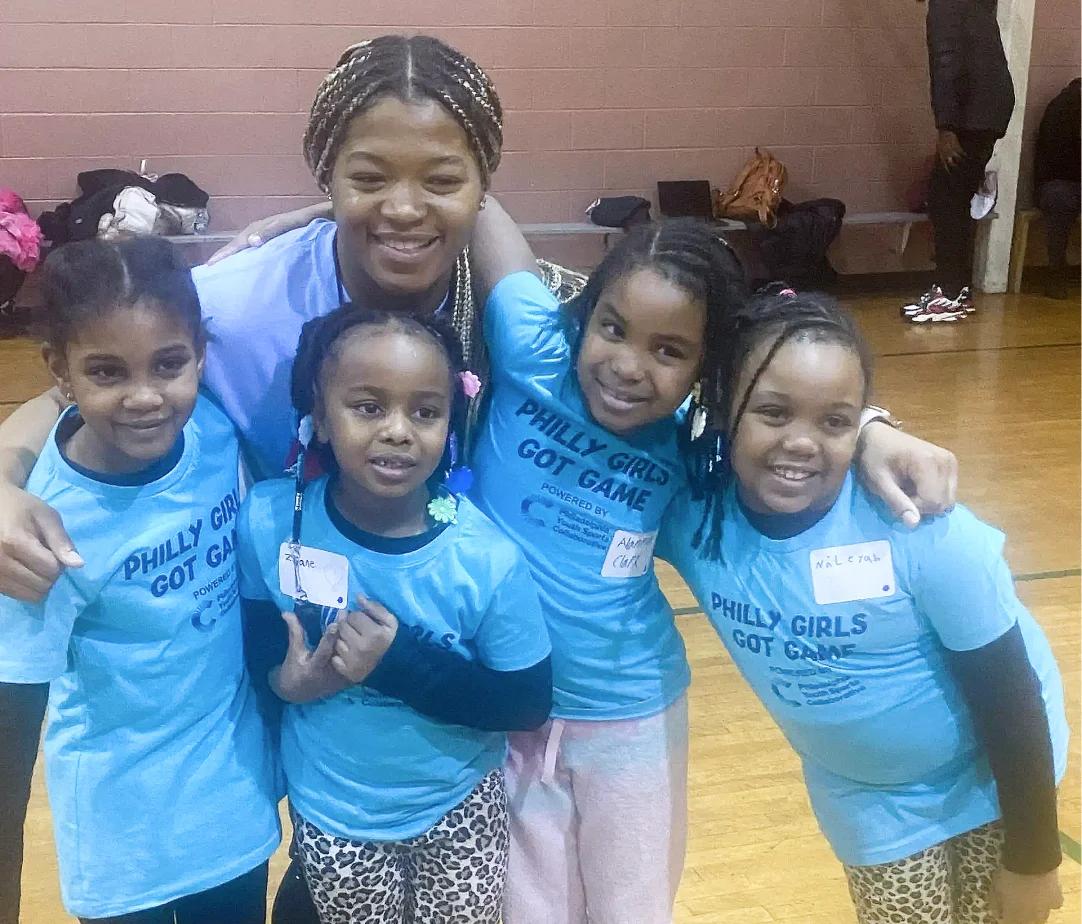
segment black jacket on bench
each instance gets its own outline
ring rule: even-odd
[[[928,0],[927,36],[932,105],[937,129],[968,132],[989,132],[1000,138],[1005,134],[1014,106],[1014,91],[996,17],[996,0]]]

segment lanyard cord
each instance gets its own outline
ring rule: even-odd
[[[304,471],[306,456],[306,447],[301,444],[296,461],[295,488],[294,506],[292,522],[291,539],[292,544],[298,545],[300,541],[300,536],[304,502]]]

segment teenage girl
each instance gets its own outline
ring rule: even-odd
[[[437,921],[470,924],[499,921],[507,856],[507,808],[502,772],[507,730],[538,727],[547,717],[551,702],[550,647],[533,583],[521,552],[470,501],[443,486],[462,440],[467,398],[477,379],[462,367],[457,337],[449,327],[434,319],[344,308],[306,324],[293,368],[292,401],[331,473],[301,487],[301,477],[264,482],[253,489],[239,517],[243,594],[277,623],[283,610],[292,633],[289,655],[271,675],[272,688],[286,702],[281,745],[298,854],[322,924]],[[303,641],[302,621],[317,647],[311,652]],[[334,576],[320,585],[315,573]]]
[[[268,859],[281,841],[270,742],[257,712],[243,657],[235,547],[238,500],[238,445],[228,418],[197,392],[205,347],[199,303],[188,269],[166,241],[152,238],[108,243],[95,240],[68,245],[48,257],[43,282],[47,336],[42,353],[59,389],[72,404],[54,427],[28,481],[28,490],[56,508],[83,552],[84,567],[66,572],[40,605],[0,597],[0,675],[7,714],[15,685],[51,684],[45,748],[47,778],[65,907],[83,921],[254,924],[264,921]],[[42,716],[23,713],[24,743],[33,747]],[[33,761],[33,750],[22,753],[21,779],[2,781],[24,792]]]
[[[851,473],[861,409],[872,387],[869,354],[852,318],[823,295],[760,299],[734,319],[717,392],[709,396],[728,444],[728,463],[699,466],[694,501],[685,494],[670,513],[657,550],[684,575],[739,668],[801,758],[809,797],[822,830],[844,866],[861,924],[915,920],[965,924],[1040,922],[1061,903],[1055,786],[1065,769],[1067,731],[1060,676],[1044,634],[1017,598],[1003,553],[1004,536],[961,506],[907,533]],[[712,464],[717,443],[708,435],[699,440],[699,459]]]

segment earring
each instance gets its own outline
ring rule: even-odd
[[[479,205],[479,210],[483,211],[486,207],[488,199],[487,195],[481,198]]]

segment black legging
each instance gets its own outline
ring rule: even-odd
[[[264,924],[266,917],[266,900],[269,865],[265,862],[253,870],[224,884],[194,895],[186,896],[155,908],[107,918],[80,918],[81,924]]]
[[[273,907],[271,924],[320,924],[319,917],[312,900],[299,862],[293,858],[280,884]]]
[[[0,683],[0,924],[19,924],[20,887],[23,853],[23,833],[32,777],[48,695],[48,684],[22,684]]]

